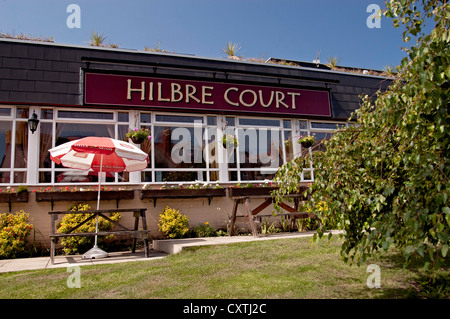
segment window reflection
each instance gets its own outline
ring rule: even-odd
[[[15,134],[12,133],[13,121],[0,121],[0,183],[26,183],[26,172],[13,172],[13,176],[10,171],[18,168],[21,169],[27,169],[28,143],[28,129],[27,122],[19,120],[15,120]],[[15,114],[21,118],[26,118],[28,111],[27,109],[17,109]],[[13,180],[10,178],[14,177]]]
[[[70,123],[56,123],[56,141],[55,146],[57,146],[67,142],[86,137],[90,136],[103,137],[114,137],[114,125],[102,124],[92,124]]]
[[[325,151],[325,147],[323,143],[321,142],[324,140],[330,139],[332,137],[333,133],[329,132],[313,132],[310,134],[314,134],[316,140],[313,145],[312,148],[313,151]]]
[[[272,167],[279,167],[282,163],[282,150],[280,130],[254,129],[239,129],[238,131],[240,168]]]
[[[100,112],[90,112],[70,111],[58,111],[58,117],[61,118],[70,118],[85,119],[106,120],[113,120],[114,118],[114,114],[112,113]]]
[[[290,131],[284,131],[284,142],[286,158],[286,161],[290,161],[293,160],[294,156],[293,142],[292,139],[292,132]]]
[[[105,137],[110,137],[114,138],[114,125],[110,124],[92,124],[70,123],[57,123],[56,126],[55,147],[67,142],[90,136]],[[70,170],[72,171],[67,171],[55,172],[55,183],[80,182],[98,182],[98,172],[88,171]],[[115,182],[115,175],[112,173],[107,173],[106,182]],[[45,167],[51,167],[51,162],[49,156],[46,156],[43,165]],[[43,143],[41,141],[41,147],[48,147],[48,140]],[[64,166],[55,164],[55,168],[59,169],[64,168]],[[48,132],[49,127],[46,127],[46,134]],[[46,152],[48,154],[48,148]]]
[[[203,140],[204,128],[180,127],[156,126],[154,129],[155,168],[206,168],[206,163],[203,157],[203,153],[204,145]]]
[[[258,180],[271,179],[278,168],[283,162],[283,146],[281,143],[281,131],[277,129],[238,129],[239,143],[239,154],[240,168],[261,168],[257,171],[241,171],[241,180]]]
[[[0,124],[0,168],[5,169],[11,169],[11,132],[12,122],[6,121],[1,121]],[[10,172],[4,171],[0,171],[0,183],[10,183]]]
[[[323,145],[318,145],[320,141],[331,137],[334,129],[346,124],[293,119],[260,118],[186,114],[157,114],[149,112],[142,112],[137,116],[138,126],[147,128],[152,132],[151,139],[138,146],[148,154],[150,159],[147,169],[140,172],[140,182],[165,182],[218,181],[220,176],[224,176],[224,181],[237,182],[269,180],[274,178],[274,174],[283,163],[303,154],[309,156],[315,151],[323,150]],[[48,151],[52,147],[73,140],[88,136],[105,136],[124,140],[132,119],[127,111],[107,112],[95,112],[57,111],[50,108],[41,108],[39,152],[39,183],[98,183],[97,173],[69,169],[51,162]],[[13,177],[15,182],[26,179],[26,168],[28,132],[26,118],[3,118],[0,128],[0,182],[9,182]],[[316,144],[310,149],[304,149],[296,142],[299,135],[313,135],[317,138]],[[129,172],[108,174],[105,182],[129,182]],[[223,134],[235,136],[238,141],[237,147],[223,147],[222,138]],[[302,180],[312,180],[314,176],[312,166],[307,166],[302,175]],[[21,115],[26,109],[13,108],[9,115]],[[21,163],[15,156],[11,164],[11,156],[15,154],[20,154]],[[13,127],[17,127],[16,133],[10,136]]]
[[[27,122],[17,121],[16,124],[15,148],[14,161],[14,168],[27,168],[27,163],[26,165],[28,150],[28,127]],[[15,180],[16,183],[23,183],[27,180],[21,177],[21,180]]]
[[[253,180],[257,181],[268,180],[272,180],[275,178],[275,174],[273,170],[266,171],[264,170],[260,170],[258,171],[241,171],[240,175],[241,179],[241,181],[253,181]],[[276,168],[275,171],[276,173]]]
[[[98,183],[98,173],[90,170],[71,170],[67,171],[56,171],[55,174],[56,179],[55,183],[89,183],[93,182]],[[103,172],[104,176],[105,176],[102,182],[115,182],[115,173],[107,172]],[[123,181],[123,178],[119,176],[119,182]]]

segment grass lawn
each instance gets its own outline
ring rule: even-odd
[[[310,238],[284,239],[192,248],[175,255],[156,260],[81,267],[81,288],[68,288],[67,279],[72,273],[67,272],[65,268],[5,273],[0,273],[0,298],[82,298],[86,299],[97,298],[107,299],[114,298],[171,298],[176,299],[215,298],[280,298],[284,299],[299,298],[342,298],[346,299],[401,298],[422,297],[423,289],[418,283],[421,274],[415,269],[402,269],[402,256],[394,251],[381,259],[377,258],[371,260],[365,265],[358,266],[345,264],[340,258],[340,244],[337,237],[329,243],[325,238],[317,244],[309,242]],[[370,274],[366,272],[367,265],[374,263],[381,267],[381,289],[368,288],[366,282]],[[440,272],[445,282],[438,298],[449,298],[448,270]]]

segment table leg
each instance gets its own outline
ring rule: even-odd
[[[257,229],[255,224],[254,221],[252,212],[250,208],[250,200],[248,197],[245,201],[245,205],[247,212],[248,219],[252,232],[252,233],[254,237],[258,237]]]
[[[230,227],[229,231],[228,236],[232,236],[232,232],[233,234],[235,224],[237,211],[239,201],[240,200],[236,199],[234,201],[232,214],[230,223]]]
[[[51,238],[50,256],[51,263],[53,266],[54,262],[55,252],[55,248],[56,238],[54,237]],[[55,221],[56,217],[55,215],[51,215],[51,233],[54,234],[55,234]]]
[[[54,264],[55,250],[55,238],[51,238],[51,242],[50,255],[50,260],[52,265]]]
[[[139,214],[135,212],[134,215],[135,219],[134,230],[138,230],[139,216],[140,216]],[[136,241],[137,240],[136,235],[133,237],[132,252],[133,253],[135,253]]]
[[[145,257],[149,257],[149,244],[148,233],[145,233],[144,236],[145,236],[144,239]],[[144,210],[142,213],[141,211],[142,224],[143,230],[147,230],[146,214]]]

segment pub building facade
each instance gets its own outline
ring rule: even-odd
[[[103,199],[101,208],[147,207],[148,225],[154,237],[158,237],[157,219],[166,204],[189,216],[190,227],[206,222],[217,228],[226,228],[234,201],[229,196],[155,199],[140,196],[142,189],[167,188],[185,188],[191,185],[226,188],[249,183],[269,185],[278,167],[297,156],[310,152],[297,143],[300,136],[313,135],[319,140],[330,137],[335,129],[350,124],[346,121],[358,107],[361,93],[372,96],[379,90],[385,90],[391,81],[384,76],[350,72],[334,71],[321,64],[296,62],[294,66],[271,63],[262,63],[133,50],[67,45],[0,38],[0,190],[4,193],[25,185],[29,194],[26,200],[1,200],[1,213],[22,210],[29,213],[36,228],[43,234],[42,241],[47,241],[50,225],[48,210],[66,210],[72,201],[43,200],[38,195],[44,192],[62,192],[75,189],[94,189],[98,182],[96,173],[66,168],[51,162],[48,149],[72,140],[88,136],[104,136],[122,140],[131,128],[148,128],[152,138],[139,145],[149,156],[148,168],[138,172],[106,173],[102,185],[119,193],[123,190],[134,190],[134,196],[122,199]],[[315,181],[312,167],[304,169],[302,180],[306,183]],[[39,120],[36,131],[31,133],[28,120],[34,117]],[[224,136],[237,143],[230,145],[222,143]]]

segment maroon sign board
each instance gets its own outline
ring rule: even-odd
[[[297,115],[331,117],[330,99],[328,91],[238,84],[150,77],[89,73],[85,73],[85,89],[84,96],[86,105],[105,105],[139,107],[152,107],[172,109],[217,111],[226,111],[238,113],[243,112],[290,115]]]

